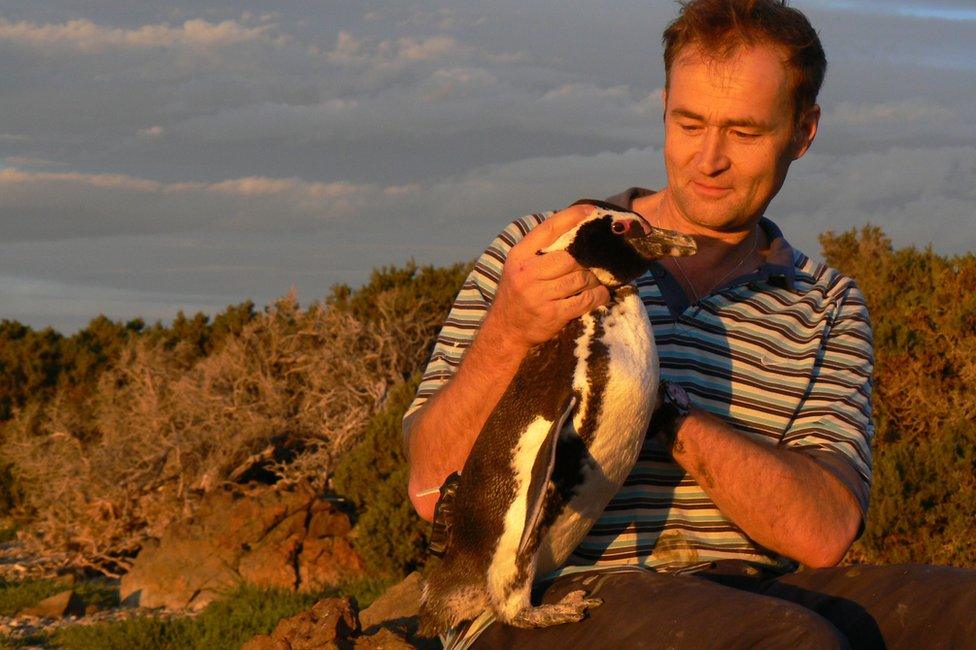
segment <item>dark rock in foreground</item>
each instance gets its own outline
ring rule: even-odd
[[[320,648],[362,650],[396,650],[416,648],[440,648],[439,641],[415,638],[420,594],[420,574],[413,573],[400,583],[390,588],[368,608],[360,613],[352,598],[329,598],[318,601],[310,610],[281,621],[271,635],[259,635],[244,645],[242,650],[308,650]]]

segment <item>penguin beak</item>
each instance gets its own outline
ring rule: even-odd
[[[639,227],[630,227],[624,236],[628,242],[641,256],[650,261],[670,256],[676,257],[694,255],[697,251],[697,246],[695,240],[688,236],[676,231],[658,228],[641,221]]]

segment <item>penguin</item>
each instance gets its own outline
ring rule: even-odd
[[[650,323],[633,282],[658,258],[694,254],[695,240],[679,233],[653,227],[639,215],[603,202],[583,200],[595,208],[588,217],[537,254],[564,249],[611,291],[611,302],[569,322],[554,338],[531,349],[481,430],[459,475],[455,473],[442,485],[424,578],[421,609],[421,632],[427,635],[442,634],[490,609],[503,623],[528,629],[582,620],[587,609],[603,602],[576,590],[558,603],[532,606],[529,598],[533,581],[561,565],[590,529],[631,470],[639,452],[656,402],[659,382],[658,360]]]

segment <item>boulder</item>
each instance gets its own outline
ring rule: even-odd
[[[54,619],[62,618],[68,616],[84,616],[86,607],[84,600],[72,590],[67,590],[45,599],[34,605],[21,610],[20,615]]]
[[[350,640],[359,633],[359,624],[355,602],[348,598],[329,598],[318,601],[310,610],[280,621],[271,635],[261,635],[249,640],[241,650],[315,650],[329,648],[346,648],[352,645]]]
[[[388,629],[384,628],[374,634],[361,636],[354,640],[354,650],[413,650],[418,647],[401,636]]]
[[[125,605],[157,608],[198,610],[244,581],[261,586],[291,589],[318,590],[362,575],[365,569],[363,561],[344,537],[351,529],[349,517],[332,502],[321,498],[305,483],[283,488],[232,486],[214,491],[203,498],[192,518],[169,524],[158,541],[151,540],[144,545],[120,586],[120,597]]]
[[[368,607],[360,613],[360,622],[367,635],[371,629],[383,626],[400,629],[411,634],[416,631],[416,623],[419,612],[422,586],[421,573],[413,572],[402,581],[391,587]]]
[[[298,558],[300,589],[308,591],[316,591],[328,586],[339,584],[345,580],[363,575],[366,570],[365,563],[346,538],[327,537],[319,539],[306,538]]]

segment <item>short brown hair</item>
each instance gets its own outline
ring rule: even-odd
[[[670,83],[672,66],[681,50],[690,45],[698,46],[706,56],[723,59],[733,54],[741,47],[762,44],[770,44],[782,48],[794,80],[793,103],[797,115],[815,104],[827,67],[826,57],[817,33],[803,13],[787,5],[787,0],[681,0],[681,13],[666,29],[663,36],[666,88]]]

